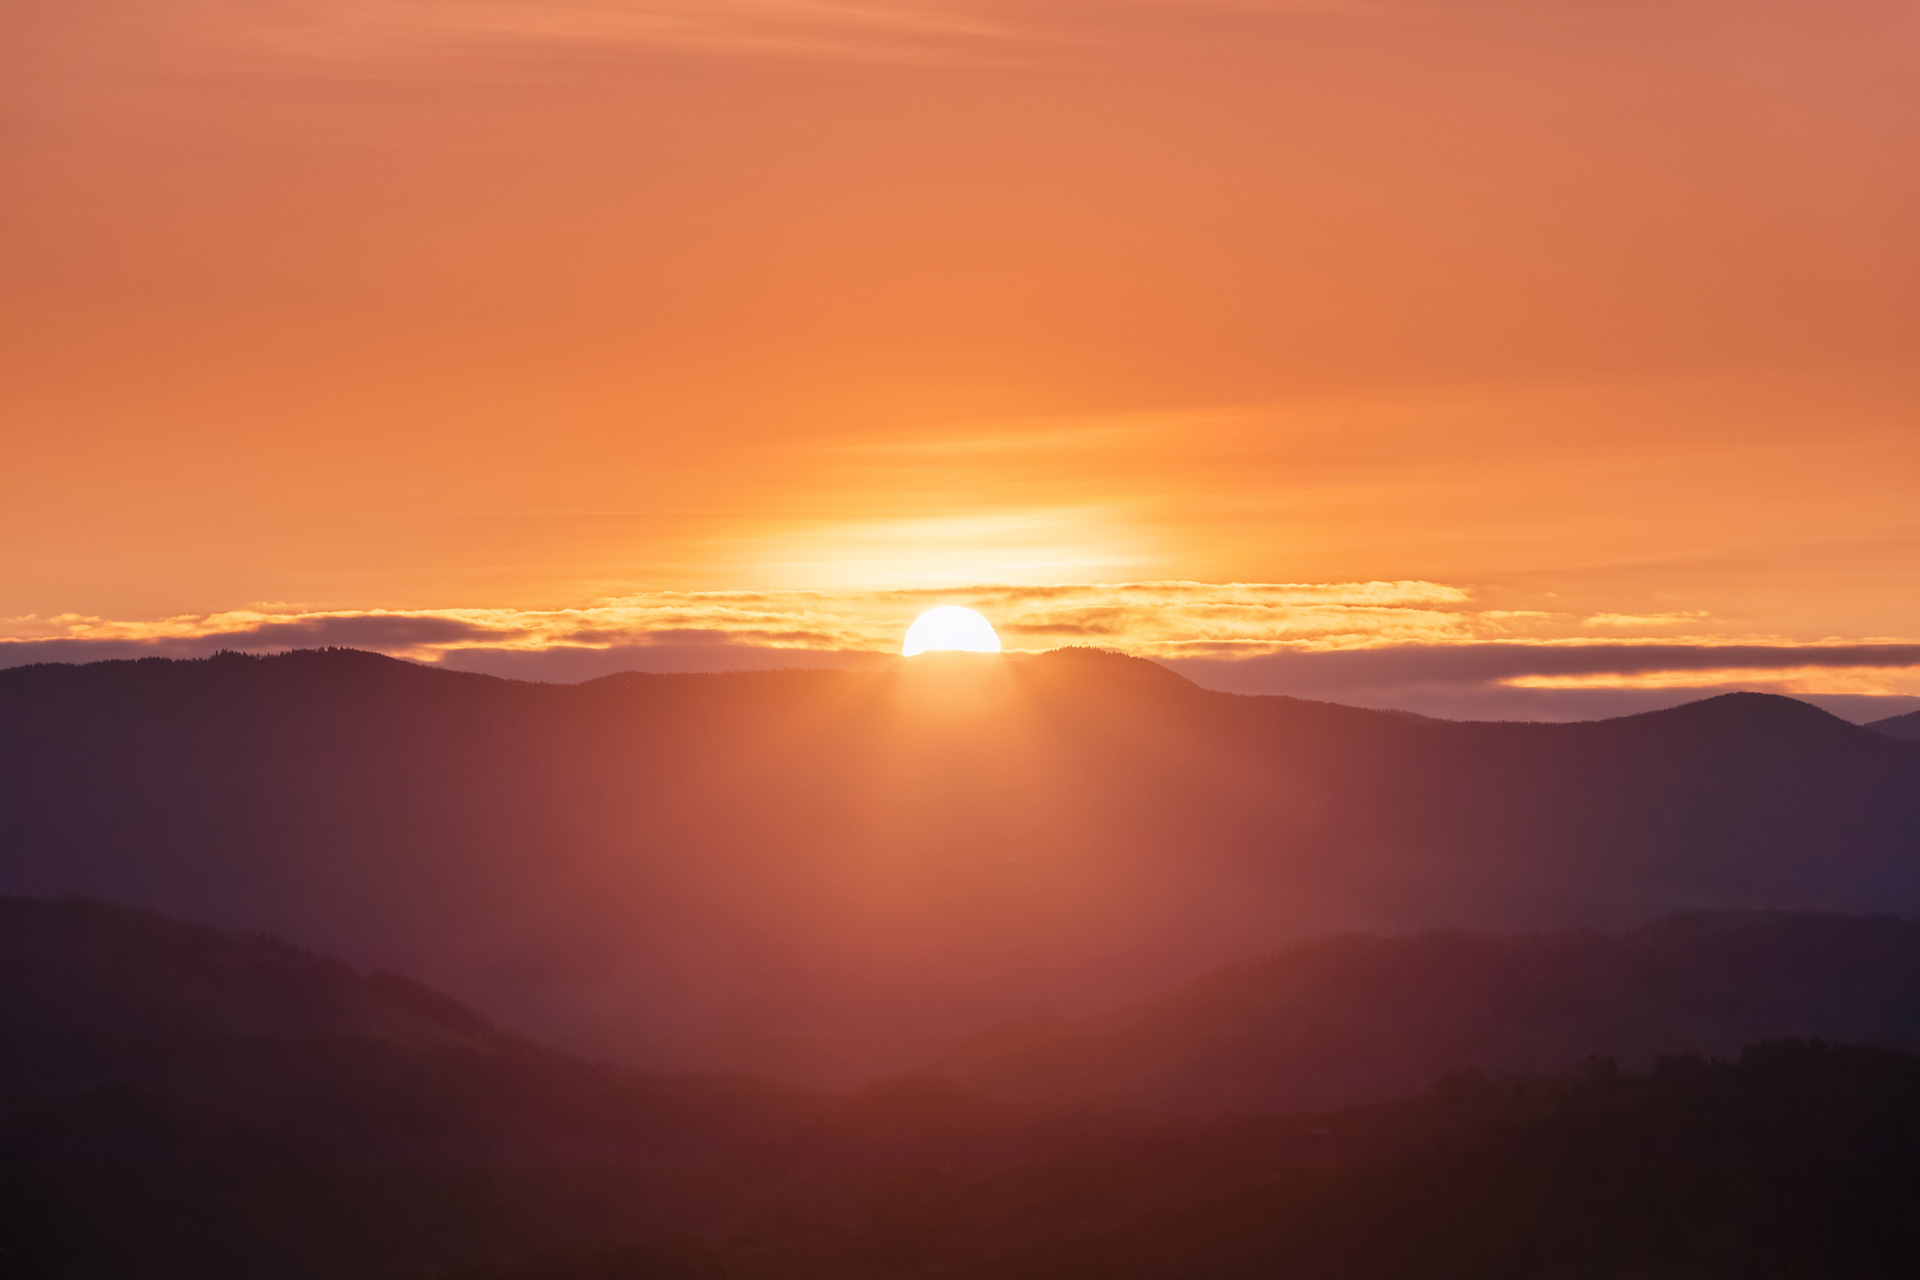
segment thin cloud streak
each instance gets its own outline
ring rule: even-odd
[[[655,592],[553,610],[312,611],[268,608],[140,622],[72,616],[16,620],[0,642],[0,666],[149,656],[196,657],[226,649],[253,652],[338,645],[461,669],[547,680],[578,680],[622,670],[711,671],[793,666],[861,667],[888,660],[914,617],[935,605],[960,604],[982,611],[1014,652],[1085,644],[1158,660],[1211,688],[1406,708],[1506,706],[1516,697],[1546,704],[1587,705],[1595,694],[1636,694],[1673,700],[1689,691],[1756,688],[1803,696],[1878,699],[1920,696],[1920,643],[1904,640],[1802,642],[1711,634],[1701,614],[1565,616],[1551,611],[1484,608],[1468,590],[1442,583],[1411,581],[1345,583],[1207,583],[1176,581],[854,591]],[[1645,634],[1683,624],[1692,635]]]
[[[65,614],[48,620],[17,619],[0,645],[60,643],[169,644],[192,642],[244,649],[341,644],[430,659],[470,644],[526,649],[679,643],[696,636],[706,643],[814,650],[892,652],[914,617],[937,604],[963,604],[989,614],[1011,648],[1051,648],[1068,639],[1141,653],[1178,652],[1197,645],[1263,651],[1293,643],[1368,643],[1391,639],[1469,639],[1488,626],[1500,630],[1509,614],[1473,611],[1469,593],[1441,583],[1403,581],[1335,584],[1219,584],[1164,582],[1080,585],[1001,585],[830,592],[794,590],[646,593],[603,600],[580,608],[537,610],[306,611],[295,608],[264,608],[136,622]]]
[[[1905,642],[1847,643],[1728,643],[1704,636],[1678,641],[1589,637],[1583,639],[1452,644],[1398,644],[1340,649],[1297,649],[1244,658],[1198,657],[1168,659],[1165,664],[1205,687],[1236,693],[1281,695],[1459,719],[1588,720],[1654,710],[1721,693],[1743,690],[1775,693],[1809,700],[1840,716],[1864,722],[1920,709],[1920,645]]]
[[[1208,675],[1207,683],[1249,691],[1331,696],[1414,690],[1435,686],[1458,687],[1501,685],[1519,688],[1610,688],[1717,687],[1735,683],[1803,684],[1817,677],[1846,672],[1846,683],[1907,683],[1920,693],[1920,644],[1894,642],[1855,644],[1732,644],[1700,639],[1685,643],[1607,640],[1466,643],[1451,645],[1390,645],[1336,649],[1295,649],[1223,662],[1218,659],[1170,662],[1173,667]],[[1833,688],[1833,692],[1897,692],[1884,688]]]
[[[277,5],[180,4],[161,14],[141,16],[210,56],[243,65],[264,60],[316,70],[367,71],[436,61],[650,49],[735,56],[822,58],[845,61],[936,62],[980,53],[1013,34],[1001,19],[1006,7],[986,2],[930,3],[920,0],[826,3],[819,0],[404,0],[288,0]]]
[[[238,57],[366,69],[400,61],[651,49],[730,56],[900,62],[975,61],[1012,56],[1019,50],[1064,43],[1152,38],[1170,21],[1189,23],[1196,19],[1491,23],[1671,21],[1679,13],[1717,10],[1714,0],[1677,6],[1570,0],[1545,5],[1514,0],[1428,0],[1424,4],[1355,0],[1055,0],[1019,5],[1006,0],[378,0],[290,0],[253,6],[202,0],[139,11],[136,19],[210,50]]]

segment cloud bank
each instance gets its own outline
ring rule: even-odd
[[[459,669],[535,680],[575,681],[626,670],[663,672],[870,666],[891,661],[912,618],[938,604],[962,604],[987,614],[1011,651],[1090,645],[1155,659],[1209,687],[1240,693],[1278,694],[1468,718],[1582,718],[1671,704],[1734,687],[1801,695],[1860,720],[1920,707],[1920,643],[1902,640],[1804,642],[1711,634],[1712,620],[1693,613],[1572,615],[1485,607],[1462,587],[1426,581],[1219,584],[1158,582],[855,592],[759,591],[646,593],[554,610],[311,611],[282,606],[136,622],[74,616],[14,620],[0,641],[0,666],[344,646]]]

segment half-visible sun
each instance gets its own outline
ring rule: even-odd
[[[909,657],[928,651],[963,651],[996,653],[1001,651],[1000,640],[990,623],[979,613],[971,609],[957,606],[944,606],[930,610],[919,617],[907,631],[902,654]]]

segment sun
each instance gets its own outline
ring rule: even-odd
[[[931,651],[963,651],[996,653],[1001,651],[1000,640],[990,623],[979,613],[966,607],[942,606],[924,613],[909,627],[901,653],[909,657]]]

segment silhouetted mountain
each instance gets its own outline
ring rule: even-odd
[[[1891,737],[1909,741],[1920,741],[1920,711],[1887,718],[1869,723],[1866,727]]]
[[[1386,1280],[1595,1275],[1820,1277],[1913,1275],[1920,1252],[1920,1058],[1795,1040],[1745,1051],[1737,1063],[1668,1056],[1640,1076],[1598,1059],[1565,1077],[1455,1075],[1415,1098],[1368,1107],[1198,1125],[995,1109],[932,1079],[893,1079],[836,1100],[727,1081],[665,1078],[592,1066],[499,1033],[448,999],[400,979],[371,977],[290,947],[96,903],[0,900],[0,1270],[10,1280],[1022,1280],[1286,1276]],[[1907,941],[1892,922],[1689,919],[1634,935],[1654,951],[1755,958],[1760,984],[1811,983],[1800,998],[1825,1006],[1830,982],[1862,956],[1833,938],[1853,927],[1898,960]],[[1825,928],[1789,965],[1780,929]]]
[[[900,1082],[837,1100],[744,1080],[661,1077],[588,1064],[497,1031],[449,998],[394,975],[369,975],[264,937],[239,936],[98,902],[0,899],[0,1275],[248,1280],[414,1276],[438,1268],[670,1232],[716,1231],[782,1207],[819,1211],[876,1166],[1021,1154],[1058,1142],[1045,1125],[1016,1130],[952,1091]]]
[[[1920,925],[1883,916],[1681,914],[1618,937],[1581,931],[1493,937],[1454,931],[1392,937],[1350,936],[1299,942],[1269,959],[1234,967],[1105,1018],[1001,1028],[964,1046],[929,1069],[991,1096],[1030,1105],[1085,1105],[1263,1112],[1341,1105],[1403,1096],[1450,1071],[1559,1072],[1599,1054],[1639,1067],[1675,1052],[1726,1055],[1757,1041],[1795,1036],[1920,1046]]]
[[[41,1098],[33,1125],[7,1133],[8,1153],[89,1151],[133,1157],[270,1153],[307,1159],[650,1161],[721,1146],[738,1123],[760,1132],[774,1115],[795,1119],[799,1095],[752,1082],[654,1076],[588,1064],[499,1031],[447,996],[394,974],[361,975],[342,964],[264,937],[236,935],[139,910],[83,900],[40,901],[8,898],[0,907],[0,1096]],[[124,1101],[130,1092],[166,1101],[149,1126],[95,1125],[95,1108]]]
[[[1603,1060],[1570,1077],[1502,1080],[1460,1075],[1407,1102],[1322,1114],[1249,1120],[1114,1142],[1082,1153],[1008,1168],[927,1170],[891,1181],[848,1219],[786,1221],[746,1236],[683,1247],[643,1246],[479,1272],[471,1280],[1086,1280],[1539,1280],[1543,1277],[1686,1277],[1690,1280],[1885,1278],[1920,1274],[1920,1059],[1887,1051],[1790,1041],[1749,1048],[1736,1063],[1664,1058],[1649,1075],[1623,1074]]]
[[[324,1036],[367,1040],[406,1049],[453,1048],[488,1054],[519,1045],[496,1032],[483,1018],[437,992],[394,974],[361,975],[342,964],[261,935],[245,936],[167,919],[153,912],[80,899],[53,901],[0,898],[0,1022],[15,1038],[27,1034],[99,1045],[155,1037],[225,1037]],[[0,1062],[0,1080],[35,1085],[72,1083],[60,1076],[22,1079],[27,1064],[16,1054]]]
[[[1679,907],[1911,911],[1920,903],[1920,749],[1776,696],[1732,695],[1649,715],[1585,724],[1453,724],[1286,699],[1211,694],[1150,663],[1083,651],[1007,660],[916,660],[889,671],[614,677],[580,686],[544,686],[438,671],[352,651],[10,669],[0,673],[0,890],[43,895],[82,893],[284,937],[369,967],[415,974],[497,1019],[572,1048],[649,1064],[723,1066],[852,1081],[923,1059],[952,1039],[1016,1017],[1108,1006],[1299,937],[1353,929],[1627,927]]]

